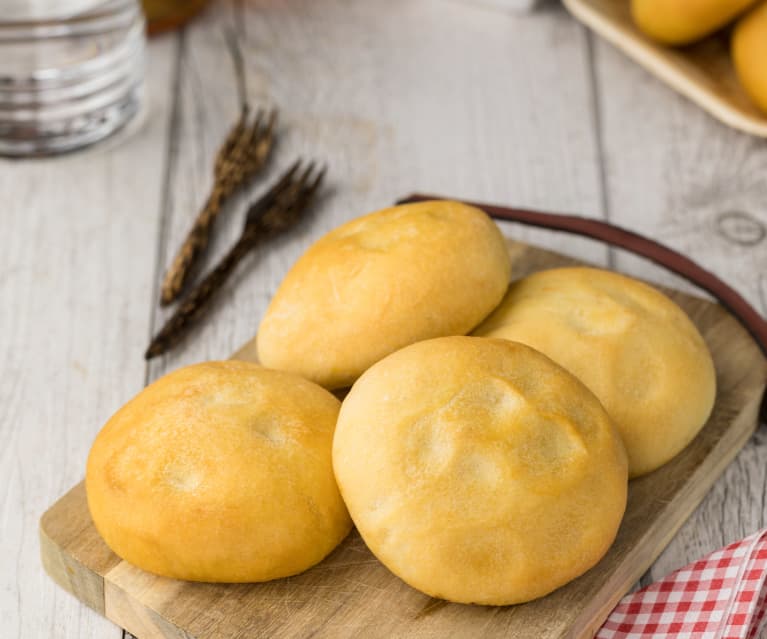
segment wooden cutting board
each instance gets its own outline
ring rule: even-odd
[[[153,576],[122,561],[108,549],[95,530],[88,512],[84,484],[77,485],[44,514],[39,525],[43,566],[54,580],[89,606],[140,638],[231,639],[318,637],[341,638],[406,638],[491,637],[548,639],[592,636],[609,612],[652,563],[753,432],[767,378],[767,362],[745,329],[719,305],[678,292],[667,291],[690,315],[711,348],[717,371],[718,397],[711,418],[697,438],[670,463],[651,474],[630,483],[628,510],[614,545],[602,561],[585,575],[546,597],[520,606],[490,607],[453,604],[428,597],[405,585],[374,558],[355,531],[323,562],[301,575],[262,584],[229,585],[189,583]],[[515,276],[576,262],[559,254],[509,241]],[[233,356],[240,359],[255,360],[253,341]]]
[[[730,55],[729,47],[730,37],[726,29],[689,46],[681,47],[668,47],[655,42],[640,32],[633,22],[630,10],[630,0],[562,0],[568,10],[578,19],[675,90],[697,104],[711,115],[727,125],[755,136],[767,137],[767,114],[762,113],[749,98],[739,82]]]

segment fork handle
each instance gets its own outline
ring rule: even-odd
[[[203,316],[216,292],[220,290],[234,269],[244,256],[256,245],[258,237],[254,229],[246,228],[237,242],[219,263],[189,294],[152,340],[145,354],[147,360],[166,352],[181,340],[196,322]]]
[[[165,275],[161,289],[161,304],[166,305],[178,298],[190,276],[193,266],[208,246],[211,226],[221,210],[225,196],[224,192],[219,188],[214,188],[187,235],[183,243],[176,254],[172,263]]]

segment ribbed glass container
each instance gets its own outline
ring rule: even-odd
[[[11,0],[10,9],[0,17],[0,154],[14,156],[46,155],[72,150],[101,140],[123,126],[137,113],[142,102],[145,59],[145,23],[139,2],[135,0],[85,0],[31,1]]]

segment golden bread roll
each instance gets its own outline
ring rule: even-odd
[[[456,202],[434,201],[388,208],[348,222],[320,239],[302,256],[285,277],[266,312],[257,335],[258,358],[267,367],[295,372],[331,390],[348,386],[372,364],[401,347],[431,337],[469,333],[498,303],[507,289],[510,273],[510,261],[506,245],[498,227],[480,210]]]
[[[593,391],[608,411],[621,434],[628,454],[630,476],[635,477],[654,470],[672,458],[690,442],[706,422],[713,406],[716,391],[714,366],[705,342],[684,311],[662,293],[641,282],[612,272],[591,268],[561,268],[540,272],[513,283],[502,303],[476,331],[476,335],[503,338],[527,344],[545,354],[571,372]]]
[[[333,445],[333,464],[341,492],[358,529],[369,548],[394,574],[424,593],[455,602],[494,605],[516,604],[546,595],[594,566],[612,544],[623,515],[627,496],[627,461],[621,440],[601,404],[581,382],[545,356],[525,346],[502,340],[457,336],[429,340],[406,347],[374,365],[356,382],[342,405]]]
[[[268,370],[251,363],[233,361],[204,363],[177,370],[147,387],[113,416],[97,436],[88,459],[86,477],[88,503],[94,523],[109,547],[120,557],[149,572],[178,579],[212,582],[240,582],[263,581],[300,573],[323,559],[350,531],[351,523],[333,477],[331,457],[332,438],[340,402],[326,390],[291,374]]]
[[[685,45],[700,39],[722,28],[758,0],[631,0],[631,13],[636,24],[645,34],[662,43],[673,45]]]
[[[754,103],[767,115],[767,0],[739,20],[734,30],[732,40],[732,56],[739,80]]]

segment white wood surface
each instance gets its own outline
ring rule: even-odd
[[[452,0],[393,0],[388,2],[220,0],[184,32],[160,38],[150,46],[150,105],[145,126],[129,140],[54,160],[1,163],[0,348],[3,364],[0,379],[0,637],[118,638],[121,632],[59,590],[44,574],[38,560],[37,521],[42,511],[82,476],[89,443],[104,420],[148,380],[185,363],[227,356],[253,335],[269,299],[287,269],[309,242],[337,224],[416,190],[600,217],[660,238],[710,267],[765,312],[767,303],[767,143],[732,132],[693,107],[573,22],[556,3],[532,14],[514,15]],[[235,30],[247,63],[248,92],[254,104],[276,104],[282,112],[280,142],[269,176],[300,155],[328,162],[330,187],[308,224],[244,263],[203,326],[173,353],[146,368],[141,357],[149,335],[163,319],[155,304],[159,279],[210,184],[210,159],[238,108],[230,56],[224,43],[226,30]],[[767,523],[767,435],[761,429],[646,577],[655,578]],[[516,237],[662,282],[677,283],[657,269],[587,241],[507,226]],[[233,206],[220,224],[213,259],[239,230],[242,207]]]
[[[598,89],[598,123],[606,177],[606,214],[611,221],[661,239],[667,244],[692,257],[736,287],[763,315],[767,308],[767,141],[728,129],[685,100],[602,41],[595,41],[595,67]],[[656,580],[681,565],[767,526],[767,429],[761,428],[643,579],[643,583]],[[632,256],[617,255],[614,263],[619,269],[681,288],[691,287]]]
[[[53,499],[82,478],[87,451],[98,429],[121,402],[144,386],[145,370],[140,354],[149,332],[150,309],[147,295],[156,277],[155,261],[159,203],[165,158],[174,42],[161,42],[154,47],[155,59],[148,79],[152,96],[145,127],[125,143],[111,149],[109,145],[58,159],[29,162],[0,161],[1,224],[0,263],[0,507],[0,638],[84,637],[119,637],[118,630],[53,584],[40,568],[37,528],[39,517]]]

